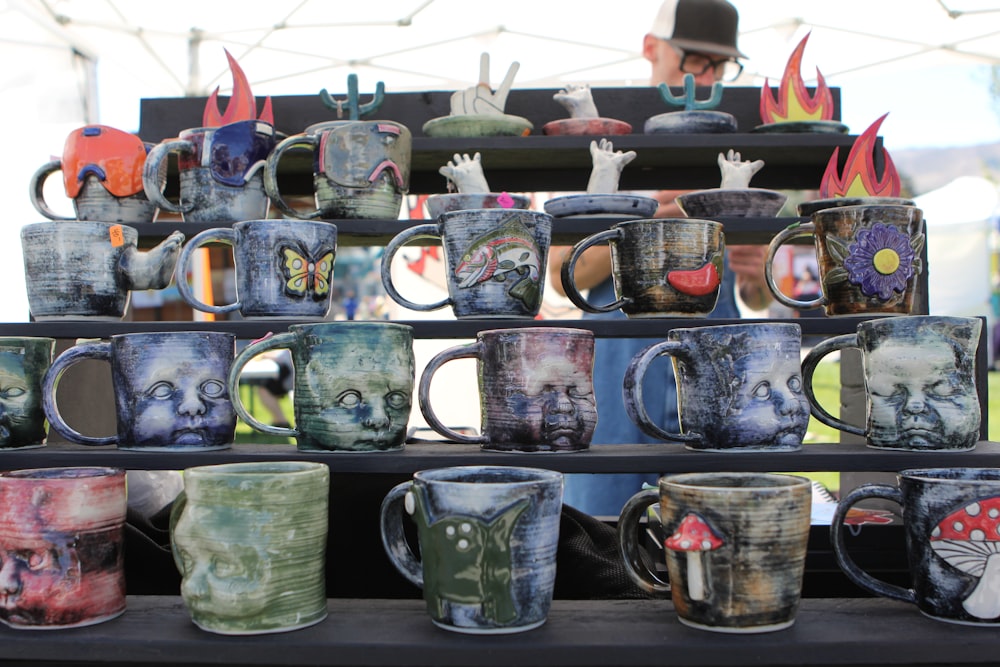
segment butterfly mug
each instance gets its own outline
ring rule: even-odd
[[[244,318],[271,319],[324,319],[331,307],[331,287],[336,253],[337,227],[327,222],[275,220],[245,220],[227,228],[208,229],[196,235],[183,249],[177,265],[176,281],[182,298],[195,309],[205,312],[220,314],[238,311]],[[231,246],[235,262],[236,302],[223,305],[212,305],[204,302],[200,283],[187,280],[195,264],[195,250],[212,242]]]

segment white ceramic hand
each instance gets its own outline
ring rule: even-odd
[[[624,152],[620,151],[614,152],[612,142],[602,138],[600,142],[592,141],[590,145],[593,166],[587,189],[588,194],[611,194],[617,192],[620,175],[625,166],[636,157],[636,153],[632,151]]]
[[[741,161],[741,154],[729,148],[728,155],[719,152],[718,161],[722,177],[721,189],[745,189],[749,187],[749,183],[753,175],[757,173],[765,164],[763,160],[747,161]]]
[[[554,95],[553,99],[569,111],[571,118],[598,118],[599,115],[593,100],[590,86],[586,84],[580,85],[568,84],[565,88]]]
[[[490,58],[488,53],[482,53],[480,64],[480,76],[478,85],[453,93],[450,99],[450,115],[504,115],[504,107],[515,76],[519,68],[519,63],[515,61],[510,66],[504,79],[497,90],[493,92],[490,87],[489,80]]]
[[[456,153],[446,165],[439,168],[439,173],[443,175],[457,187],[459,193],[467,194],[472,193],[490,193],[489,187],[483,172],[481,164],[481,155],[477,151],[471,159],[468,154],[460,155]]]

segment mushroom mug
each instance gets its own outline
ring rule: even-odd
[[[760,633],[784,629],[793,625],[801,596],[811,512],[811,483],[803,477],[782,474],[717,472],[685,474],[661,477],[657,488],[639,492],[626,503],[618,523],[618,540],[627,573],[640,588],[653,597],[671,597],[680,622],[693,628],[726,633]],[[655,574],[639,549],[639,522],[657,502],[670,584]]]
[[[1000,468],[941,468],[904,470],[898,474],[896,485],[866,484],[855,489],[840,500],[831,525],[831,542],[839,565],[850,580],[862,588],[877,595],[915,604],[922,613],[937,620],[972,626],[1000,626],[1000,501]],[[859,567],[847,552],[844,537],[844,520],[852,506],[868,498],[886,499],[901,505],[912,587],[906,588],[879,580]]]

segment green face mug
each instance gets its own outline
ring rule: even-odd
[[[7,449],[24,449],[44,446],[46,437],[45,418],[42,402],[42,382],[54,356],[55,340],[51,338],[11,337],[0,337],[0,451]]]

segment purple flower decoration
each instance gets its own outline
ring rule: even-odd
[[[894,291],[902,293],[905,289],[907,281],[913,276],[915,252],[910,245],[908,236],[893,226],[883,223],[876,223],[871,228],[858,231],[855,240],[848,248],[848,257],[843,261],[850,282],[859,286],[863,294],[869,297],[875,296],[884,301],[891,298]]]

